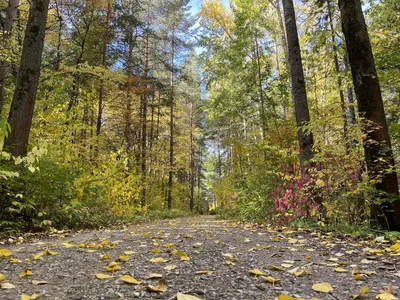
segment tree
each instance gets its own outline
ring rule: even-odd
[[[391,147],[391,143],[387,125],[378,76],[376,70],[375,63],[360,0],[339,0],[339,4],[342,22],[342,28],[345,38],[352,75],[354,87],[358,102],[358,108],[360,117],[364,119],[364,130],[366,137],[364,144],[365,157],[370,177],[375,181],[377,190],[391,195],[398,196],[399,192],[394,160]],[[379,205],[373,203],[371,207],[372,217],[377,219],[379,225],[392,230],[400,230],[400,200],[397,199],[391,204],[386,203]]]
[[[8,0],[8,6],[6,10],[6,15],[5,19],[3,23],[3,30],[1,43],[1,47],[2,51],[8,48],[11,41],[12,36],[15,22],[18,16],[18,12],[19,0]],[[0,59],[0,115],[1,115],[4,104],[5,97],[4,93],[5,85],[6,84],[9,71],[9,62],[7,61],[7,57]]]
[[[312,134],[307,127],[310,121],[306,89],[301,56],[297,29],[295,12],[292,0],[283,0],[284,15],[288,47],[288,57],[290,69],[290,74],[292,86],[292,95],[294,102],[294,106],[296,122],[298,129],[297,133],[299,145],[301,171],[303,175],[307,172],[305,167],[307,161],[308,162],[314,157],[313,146],[314,142]]]
[[[24,41],[19,72],[9,115],[9,121],[11,128],[11,132],[5,142],[5,147],[9,152],[15,156],[22,156],[27,153],[28,141],[31,127],[36,95],[39,79],[45,35],[45,29],[49,4],[49,0],[32,0],[31,3]]]

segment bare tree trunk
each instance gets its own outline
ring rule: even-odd
[[[190,181],[190,199],[189,203],[190,209],[192,212],[194,205],[194,190],[195,180],[194,176],[195,160],[195,154],[194,131],[194,119],[193,102],[190,107],[190,165],[189,169]]]
[[[31,3],[22,52],[19,72],[9,115],[9,123],[11,126],[11,132],[5,142],[5,147],[13,156],[22,156],[26,155],[27,151],[29,137],[32,121],[36,95],[39,79],[45,35],[45,27],[46,25],[49,0],[32,0]]]
[[[367,137],[364,143],[364,148],[368,170],[371,179],[378,180],[376,187],[378,191],[384,192],[393,196],[398,196],[399,192],[394,160],[391,147],[391,143],[386,120],[379,81],[377,74],[372,50],[360,0],[339,0],[339,5],[342,21],[342,27],[345,38],[352,74],[354,87],[358,102],[358,108],[360,117],[364,118],[364,129]],[[396,200],[389,204],[388,202],[380,205],[372,204],[371,208],[372,218],[377,220],[378,224],[387,229],[394,230],[400,230],[400,200]]]
[[[12,37],[15,20],[16,20],[18,16],[18,12],[19,0],[8,0],[8,6],[6,10],[6,16],[4,21],[2,37],[1,46],[2,51],[6,53],[8,52],[4,50],[8,48]],[[4,104],[4,91],[10,67],[6,59],[1,59],[0,62],[0,117],[2,112]]]
[[[309,125],[310,119],[306,90],[299,42],[294,8],[292,0],[283,0],[284,15],[288,45],[288,50],[291,80],[292,80],[292,94],[294,102],[295,116],[298,129],[297,135],[298,135],[300,158],[300,166],[302,175],[306,174],[306,165],[314,157],[313,146],[314,142],[312,133],[305,129]]]
[[[171,62],[170,69],[171,67],[170,76],[170,132],[170,144],[169,171],[168,188],[168,192],[167,201],[168,209],[172,209],[172,193],[173,177],[174,155],[174,115],[173,117],[174,111],[174,72],[175,38],[175,28],[172,28],[171,51]]]
[[[142,187],[141,196],[141,207],[144,208],[146,201],[146,179],[147,175],[146,158],[147,131],[147,116],[148,86],[148,76],[149,68],[148,64],[149,60],[149,20],[150,16],[148,10],[147,16],[145,38],[145,56],[144,77],[145,89],[144,93],[142,97],[142,121],[141,119],[142,124],[141,155],[141,170],[142,176],[141,183]]]
[[[109,0],[107,6],[106,19],[104,25],[103,45],[102,54],[102,65],[105,69],[107,66],[107,55],[106,57],[107,52],[108,42],[109,28],[109,24],[111,16],[111,5],[110,0]],[[98,105],[97,117],[96,130],[96,136],[100,135],[101,131],[103,109],[104,95],[104,81],[102,77],[100,80],[99,98]]]
[[[348,120],[351,124],[355,124],[356,122],[356,117],[354,103],[355,101],[353,95],[353,90],[352,86],[349,85],[346,89],[347,93],[348,114]],[[348,57],[346,53],[344,56],[344,62],[346,74],[349,70],[349,66]]]

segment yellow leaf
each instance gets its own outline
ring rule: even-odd
[[[132,277],[128,275],[124,275],[119,279],[129,284],[137,285],[142,283],[142,281],[139,281]]]
[[[158,279],[163,278],[163,275],[161,274],[156,273],[152,273],[148,275],[147,278],[150,279]]]
[[[266,280],[266,282],[273,284],[281,282],[280,281],[280,279],[274,278],[270,276],[262,276],[262,278]]]
[[[316,180],[315,184],[319,187],[324,187],[325,186],[325,182],[323,180],[319,179],[317,180]]]
[[[328,293],[333,290],[333,289],[330,283],[326,282],[321,282],[323,283],[318,283],[313,285],[312,288],[315,291],[319,292]]]
[[[150,252],[155,253],[160,253],[163,251],[159,250],[161,249],[155,248]]]
[[[400,250],[400,242],[399,242],[395,244],[390,247],[391,250],[395,251],[396,250]]]
[[[32,273],[31,269],[27,269],[25,270],[20,273],[19,272],[19,277],[22,277],[20,278],[27,276],[31,276],[32,274]]]
[[[185,294],[178,292],[176,296],[177,300],[201,300],[200,298],[186,294]]]
[[[1,282],[5,280],[6,280],[6,276],[4,274],[0,273],[0,282]]]
[[[102,260],[106,260],[112,258],[108,255],[101,255],[100,258]]]
[[[161,279],[157,285],[153,286],[154,285],[149,285],[145,287],[148,291],[153,292],[162,292],[160,293],[167,291],[167,287],[166,282],[164,279]]]
[[[368,277],[366,274],[364,274],[358,273],[360,274],[356,274],[354,278],[354,280],[362,280]]]
[[[234,256],[230,253],[223,253],[221,254],[225,257],[231,258],[229,259],[234,259]]]
[[[201,271],[196,271],[195,274],[198,275],[207,274],[211,274],[215,271],[203,270]]]
[[[7,262],[12,263],[21,263],[22,261],[18,259],[17,259],[13,258],[15,259],[11,259]]]
[[[31,300],[31,297],[29,295],[23,294],[21,296],[21,300]]]
[[[47,284],[50,282],[44,281],[32,280],[32,284],[34,285],[38,285]]]
[[[290,268],[294,265],[292,264],[290,264],[284,263],[282,264],[281,265],[285,268]]]
[[[226,261],[226,264],[229,265],[235,266],[235,263],[231,261]]]
[[[101,279],[106,279],[113,278],[116,276],[99,273],[96,273],[98,274],[95,274],[96,278]]]
[[[271,269],[277,271],[284,271],[286,270],[278,266],[272,265],[271,264]]]
[[[125,251],[124,254],[129,255],[135,254],[137,252],[133,251]]]
[[[4,248],[1,248],[0,251],[0,258],[3,257],[7,257],[11,255],[12,253],[12,251],[8,249]]]
[[[89,253],[93,253],[98,251],[99,250],[90,249],[86,251]]]
[[[250,270],[249,273],[250,275],[261,276],[266,276],[268,275],[258,269],[252,269],[254,270]]]
[[[192,235],[190,234],[186,234],[182,237],[187,238],[192,238]]]
[[[188,256],[181,256],[181,261],[189,261],[190,259],[190,257]]]
[[[164,267],[164,269],[169,271],[174,270],[177,266],[173,264],[169,264],[171,265],[166,265],[168,266]]]
[[[49,250],[51,249],[46,249],[43,251],[43,255],[45,256],[52,255],[56,255],[60,253],[53,251]]]
[[[129,257],[127,256],[119,256],[118,261],[129,261]]]
[[[398,298],[397,298],[392,294],[388,292],[384,292],[379,294],[378,294],[375,299],[378,300],[398,300]]]
[[[121,269],[120,264],[116,262],[111,262],[106,266],[104,267],[106,271],[112,272],[117,271]]]
[[[100,243],[100,245],[104,246],[109,244],[109,240],[104,240]]]
[[[350,297],[354,298],[352,299],[357,299],[361,297],[361,295],[365,294],[369,292],[369,287],[367,286],[363,286],[362,288],[361,286],[359,293],[357,294],[350,294]]]
[[[1,289],[11,289],[15,288],[15,285],[12,284],[7,282],[4,282],[0,284]]]
[[[202,246],[204,244],[202,243],[198,242],[194,244],[193,245],[194,248],[198,248]]]
[[[181,257],[187,256],[185,257],[189,256],[184,252],[181,250],[177,249],[173,251],[172,250],[171,254],[180,256]]]
[[[349,271],[343,268],[335,268],[334,271],[340,273],[346,273]]]
[[[286,294],[282,294],[278,296],[277,300],[294,300],[296,299]]]
[[[160,263],[165,262],[164,258],[160,257],[156,258],[154,258],[149,260],[150,262],[155,263]]]

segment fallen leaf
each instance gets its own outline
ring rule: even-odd
[[[19,277],[21,278],[27,276],[31,276],[32,274],[32,273],[31,269],[27,269],[25,270],[20,273],[19,272]]]
[[[168,266],[164,267],[164,269],[169,271],[174,270],[177,266],[173,264],[169,264],[171,265],[166,265]]]
[[[4,282],[0,284],[1,289],[11,289],[15,288],[15,285],[12,284],[7,282]]]
[[[283,266],[285,268],[290,268],[294,265],[292,264],[284,263],[280,265]]]
[[[113,278],[116,276],[106,274],[98,273],[94,275],[97,277],[95,278],[102,279],[106,279]]]
[[[0,258],[3,257],[7,257],[11,255],[12,253],[12,251],[8,249],[4,248],[1,248],[0,251]]]
[[[160,293],[167,291],[167,285],[165,279],[161,279],[157,285],[153,286],[154,285],[149,285],[145,287],[148,291],[153,292],[162,292]]]
[[[343,268],[335,268],[334,271],[340,273],[346,273],[349,271]]]
[[[272,265],[270,266],[272,270],[279,271],[284,271],[286,270],[281,267],[274,265]]]
[[[312,288],[315,291],[319,292],[328,293],[333,290],[333,289],[330,283],[326,282],[321,282],[323,283],[318,283],[313,285]]]
[[[226,261],[226,264],[229,265],[235,266],[236,264],[234,262],[230,261]]]
[[[43,260],[42,254],[32,254],[33,259],[36,260]]]
[[[162,252],[159,248],[155,248],[150,252],[153,253],[161,253]]]
[[[127,256],[119,256],[118,259],[118,261],[129,261],[129,257]]]
[[[55,255],[59,254],[59,253],[55,251],[51,251],[50,249],[46,249],[43,251],[43,255],[46,256]]]
[[[365,294],[369,292],[369,287],[367,286],[363,286],[362,288],[361,286],[359,293],[357,294],[350,294],[350,297],[354,298],[352,299],[357,299],[361,297],[361,295]]]
[[[194,243],[193,246],[194,248],[198,248],[202,246],[203,244],[204,243],[196,242],[198,243]]]
[[[268,275],[258,269],[252,269],[254,270],[250,270],[249,273],[250,275],[261,276],[266,276]]]
[[[164,258],[160,257],[156,258],[154,258],[149,260],[150,262],[155,263],[160,263],[165,262]]]
[[[120,264],[117,262],[111,262],[106,266],[104,267],[106,271],[112,272],[117,271],[121,269]]]
[[[191,295],[185,294],[178,292],[176,296],[177,300],[202,300],[199,298]]]
[[[223,256],[226,257],[230,258],[231,260],[235,258],[234,257],[231,253],[222,253]]]
[[[388,292],[383,292],[379,294],[374,298],[377,300],[398,300],[398,298],[397,298],[392,294]]]
[[[188,256],[181,256],[181,261],[189,261],[190,259],[190,257]]]
[[[270,276],[261,276],[262,278],[266,280],[266,282],[273,284],[279,283],[280,281],[281,280]]]
[[[135,254],[137,252],[133,251],[124,251],[124,254],[129,255]]]
[[[4,274],[0,273],[0,282],[1,282],[5,280],[6,280],[6,276]]]
[[[38,293],[33,293],[35,294],[31,294],[33,295],[31,296],[24,294],[21,295],[21,300],[34,300],[38,299],[38,298],[40,294]]]
[[[139,281],[129,275],[124,275],[119,279],[125,282],[126,283],[130,284],[137,285],[142,283],[142,281]]]
[[[22,261],[18,259],[17,259],[13,258],[15,259],[11,259],[7,262],[12,263],[21,263]]]
[[[148,275],[147,278],[150,279],[158,279],[163,278],[163,275],[161,274],[156,273],[152,273]]]
[[[204,270],[200,270],[202,271],[196,271],[195,274],[198,275],[207,274],[211,274],[215,271]]]
[[[112,258],[108,255],[101,255],[100,258],[102,260],[106,260]]]
[[[38,285],[49,284],[49,282],[47,281],[33,280],[32,281],[33,286],[34,285]]]

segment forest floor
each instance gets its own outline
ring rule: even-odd
[[[0,299],[37,299],[62,299],[219,299],[223,300],[248,299],[351,299],[350,293],[357,299],[375,299],[379,293],[382,299],[396,299],[400,294],[400,244],[382,240],[365,240],[306,230],[274,229],[266,227],[218,220],[210,215],[169,220],[159,220],[113,229],[73,232],[60,232],[35,240],[0,243]],[[190,295],[198,298],[184,297]]]

